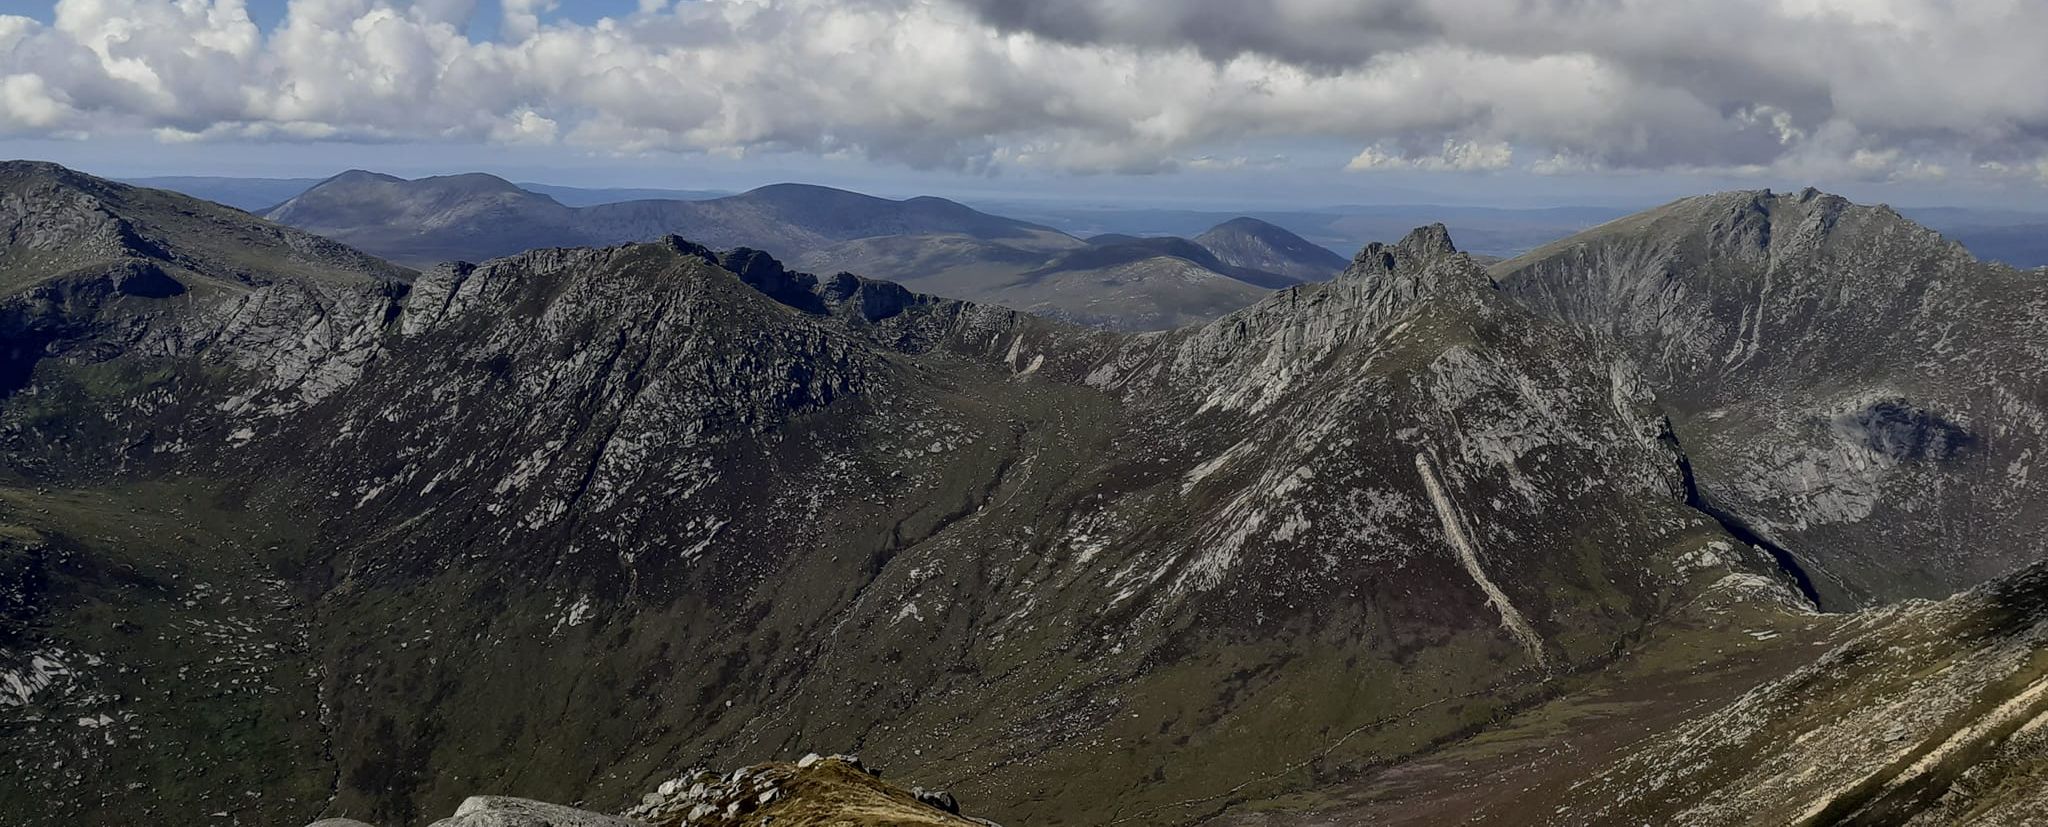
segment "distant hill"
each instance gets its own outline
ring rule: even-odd
[[[2048,213],[2007,210],[1947,207],[1900,208],[1902,214],[1964,245],[1978,258],[2024,268],[2048,266]]]
[[[565,205],[576,207],[645,200],[708,200],[737,194],[730,190],[646,188],[589,188],[519,181],[518,186],[523,189],[548,196]]]
[[[586,228],[576,209],[493,176],[481,174],[452,175],[411,180],[356,169],[330,178],[263,213],[276,222],[314,232],[391,260],[422,266],[453,259],[483,260],[538,247],[580,246],[600,243],[600,235]]]
[[[1344,269],[1349,260],[1273,224],[1251,217],[1239,217],[1217,225],[1193,240],[1228,265],[1278,274],[1300,280],[1323,280]]]
[[[1474,254],[1510,257],[1627,214],[1628,210],[1607,207],[1499,208],[1445,206],[1425,203],[1398,205],[1351,205],[1243,212],[1205,210],[1082,206],[1040,203],[989,201],[975,206],[1050,226],[1081,237],[1109,234],[1136,236],[1174,235],[1192,237],[1239,217],[1248,217],[1268,225],[1281,227],[1312,244],[1345,255],[1376,239],[1396,236],[1419,224],[1443,221],[1461,240],[1461,246]]]
[[[468,174],[412,180],[353,170],[327,180],[268,211],[265,217],[334,238],[393,260],[421,264],[454,259],[485,260],[536,248],[615,244],[679,233],[719,248],[746,246],[785,256],[843,241],[882,235],[953,233],[1030,247],[1060,247],[1079,243],[1056,230],[984,213],[937,197],[894,201],[831,188],[796,184],[771,185],[739,195],[702,201],[643,200],[574,207],[489,174]]]
[[[817,272],[849,272],[901,282],[933,294],[997,303],[1098,326],[1127,329],[1158,329],[1209,320],[1255,302],[1271,289],[1331,277],[1347,260],[1271,223],[1245,218],[1225,222],[1193,240],[1175,237],[1081,239],[1042,225],[988,213],[934,196],[896,201],[823,186],[779,184],[708,200],[649,199],[577,206],[492,175],[470,174],[411,179],[354,170],[319,183],[264,213],[275,221],[330,237],[389,259],[418,266],[451,260],[481,261],[546,247],[602,246],[680,234],[719,249],[745,247],[762,250]],[[552,188],[586,200],[599,191]]]
[[[1476,257],[1505,259],[1623,215],[1629,211],[1608,207],[1487,208],[1416,205],[1319,207],[1308,210],[1258,213],[1255,217],[1239,217],[1265,226],[1289,228],[1288,232],[1324,250],[1349,251],[1375,238],[1389,237],[1426,222],[1444,220]],[[1965,245],[1978,258],[2024,268],[2048,266],[2048,212],[1969,207],[1899,207],[1900,213]],[[1195,236],[1206,227],[1238,221],[1228,212],[1147,208],[1109,208],[990,202],[977,208],[1087,238],[1115,235],[1134,238],[1166,235]],[[125,179],[135,185],[170,190],[260,214],[320,184],[318,178],[245,178],[214,176],[162,176]],[[518,188],[549,197],[565,207],[583,207],[651,200],[705,201],[735,195],[727,190],[650,188],[588,188],[521,181]],[[1228,263],[1258,268],[1256,264],[1218,253]],[[1343,256],[1330,255],[1342,268]]]

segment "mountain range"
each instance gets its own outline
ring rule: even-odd
[[[0,171],[0,761],[0,810],[26,825],[174,821],[289,825],[332,816],[390,825],[536,806],[470,796],[515,794],[650,823],[862,823],[829,803],[853,793],[943,824],[939,799],[869,782],[835,759],[828,785],[755,787],[737,770],[702,812],[697,767],[760,766],[783,780],[806,752],[850,752],[916,786],[956,790],[976,814],[1015,824],[1997,823],[2048,807],[2048,599],[2035,474],[2048,418],[2048,288],[2040,274],[1988,263],[1893,212],[1810,191],[1690,197],[1493,264],[1460,252],[1442,224],[1364,247],[1328,281],[1278,269],[1315,251],[1246,221],[1194,240],[1072,236],[923,199],[843,208],[848,194],[776,187],[677,214],[673,201],[586,215],[473,176],[418,183],[346,174],[269,212],[329,238],[199,200],[18,161]],[[1261,291],[1251,304],[1210,321],[1135,335],[784,262],[754,232],[827,246],[930,234],[1040,254],[1034,285],[1167,257]],[[682,213],[705,235],[568,249],[536,244],[488,261],[401,267],[343,245],[503,244],[561,226],[659,232]]]
[[[1635,209],[1600,206],[1517,208],[1458,206],[1420,202],[1407,204],[1343,205],[1258,211],[1252,216],[1287,228],[1320,247],[1350,250],[1373,239],[1395,236],[1418,224],[1441,220],[1458,232],[1462,247],[1478,256],[1510,258],[1572,234],[1633,213]],[[983,211],[1017,217],[1083,238],[1104,234],[1194,236],[1241,215],[1189,209],[1097,205],[1079,201],[975,200],[974,205]],[[2022,268],[2048,267],[2048,214],[2038,210],[1911,206],[1899,210],[1911,219],[1965,245],[1978,258]],[[129,179],[129,183],[179,192],[254,212],[264,211],[320,183],[321,178],[278,179],[180,176]],[[549,196],[570,207],[643,200],[703,200],[731,195],[729,191],[652,188],[597,188],[521,182],[520,188]]]
[[[1270,224],[1249,220],[1225,224],[1191,242],[1107,240],[1092,243],[1043,226],[983,213],[951,201],[927,197],[896,201],[823,187],[785,183],[709,200],[637,200],[572,207],[499,178],[478,174],[409,180],[355,170],[327,180],[262,213],[272,220],[333,238],[396,261],[420,267],[451,260],[479,261],[542,247],[604,246],[681,234],[718,248],[749,246],[820,272],[853,271],[948,296],[995,302],[1084,323],[1131,329],[1160,329],[1207,319],[1252,303],[1270,288],[1335,275],[1344,259]]]

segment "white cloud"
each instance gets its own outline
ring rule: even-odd
[[[51,25],[0,15],[0,135],[142,129],[164,140],[426,140],[572,144],[604,152],[708,152],[733,155],[788,150],[976,170],[1026,165],[1096,173],[1218,169],[1264,162],[1215,152],[1213,147],[1297,138],[1366,146],[1348,167],[1436,171],[1674,169],[1924,178],[1952,174],[2035,178],[2030,159],[2048,155],[2048,83],[2048,53],[2034,41],[2048,26],[2048,4],[1935,0],[1726,0],[1719,2],[1532,0],[1506,8],[1491,0],[824,0],[642,0],[633,15],[584,25],[550,17],[555,0],[501,0],[501,37],[473,42],[465,33],[477,0],[293,0],[276,31],[260,32],[239,0],[59,0]]]
[[[0,75],[0,128],[40,131],[55,131],[71,119],[72,113],[68,105],[52,97],[44,78],[34,74]]]
[[[552,144],[557,140],[559,129],[557,122],[541,115],[528,108],[506,121],[494,126],[490,133],[490,139],[498,143],[515,144]]]
[[[2002,161],[1986,161],[1979,165],[1984,171],[2002,177],[2031,177],[2048,186],[2048,154],[2040,158],[2031,162],[2025,161],[2012,162]]]
[[[1509,168],[1513,160],[1513,150],[1507,143],[1445,139],[1439,150],[1432,153],[1416,154],[1382,144],[1369,145],[1347,164],[1346,169],[1357,172],[1393,170],[1414,170],[1456,172],[1494,171]]]
[[[1276,154],[1256,157],[1240,155],[1230,156],[1221,156],[1206,154],[1185,160],[1180,166],[1193,170],[1210,171],[1255,169],[1274,169],[1284,167],[1288,161],[1288,156],[1281,154]]]

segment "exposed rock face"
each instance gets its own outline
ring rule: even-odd
[[[880,780],[879,774],[851,756],[818,757],[814,754],[798,762],[759,764],[724,774],[695,771],[663,783],[626,814],[657,827],[765,827],[772,824],[805,827],[902,825],[906,827],[993,827],[993,822],[960,816],[960,807],[950,794],[906,790]]]
[[[760,763],[724,774],[699,770],[662,782],[622,817],[528,799],[500,796],[475,796],[465,799],[451,816],[434,822],[429,827],[769,827],[998,827],[994,822],[960,816],[958,803],[948,792],[907,791],[879,779],[880,772],[864,767],[857,757],[810,755],[796,763]],[[352,819],[323,819],[306,827],[372,827]]]
[[[1939,596],[2038,558],[2044,513],[2019,505],[2048,498],[2048,478],[2033,471],[2048,425],[2048,278],[1975,261],[1959,247],[1881,207],[1864,207],[1810,190],[1796,194],[1736,193],[1689,199],[1586,232],[1492,268],[1508,292],[1537,312],[1623,344],[1647,370],[1708,500],[1799,559],[1827,606],[1849,607],[1907,596]]]

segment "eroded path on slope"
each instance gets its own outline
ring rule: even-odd
[[[1542,641],[1523,615],[1509,600],[1507,596],[1488,576],[1481,565],[1475,544],[1465,526],[1464,518],[1446,492],[1432,461],[1426,452],[1417,452],[1415,462],[1428,494],[1442,522],[1447,543],[1453,548],[1466,571],[1488,598],[1490,604],[1499,612],[1503,628],[1516,638],[1540,665],[1548,666]]]

